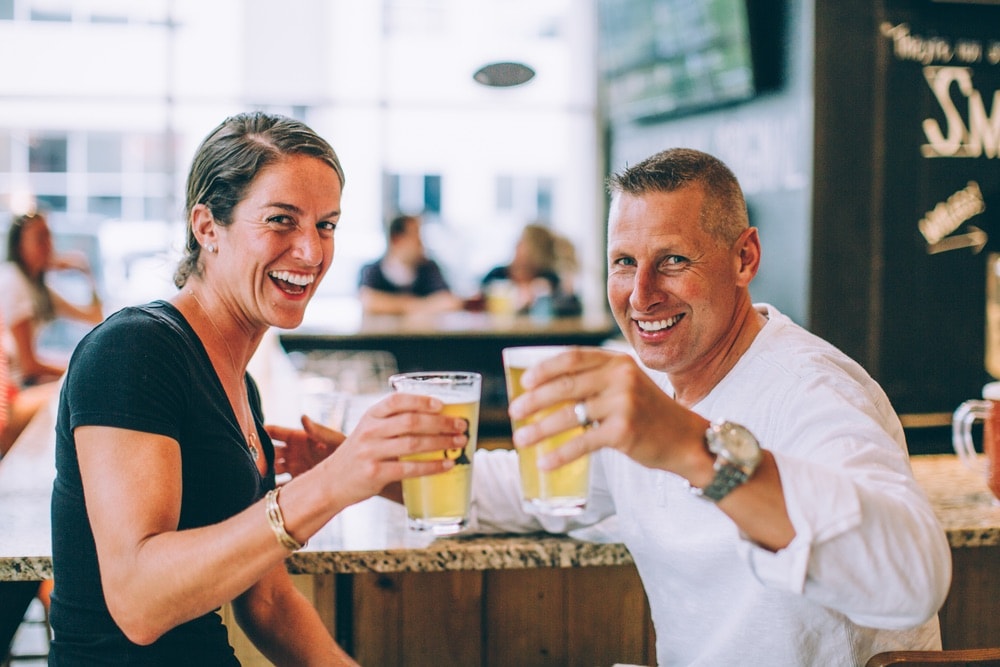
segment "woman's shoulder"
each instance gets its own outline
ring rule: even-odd
[[[193,331],[178,309],[167,301],[155,301],[146,304],[126,306],[112,314],[87,334],[81,344],[105,343],[109,341],[133,341],[151,346],[165,340],[190,340],[193,335]]]

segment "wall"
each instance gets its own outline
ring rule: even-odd
[[[741,181],[745,191],[752,224],[759,228],[763,246],[763,265],[751,289],[755,300],[769,302],[801,324],[807,324],[810,262],[810,190],[812,178],[812,1],[778,0],[774,2],[748,2],[754,47],[766,47],[757,68],[763,88],[752,101],[694,115],[664,120],[656,123],[613,126],[609,129],[609,170],[616,171],[663,149],[678,146],[696,148],[714,154],[727,163]]]

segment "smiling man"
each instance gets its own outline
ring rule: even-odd
[[[538,463],[548,470],[592,452],[592,485],[586,513],[572,518],[531,515],[522,510],[514,452],[495,451],[476,454],[473,525],[481,531],[569,530],[617,514],[621,539],[633,555],[648,596],[656,632],[658,664],[860,665],[880,650],[941,648],[937,612],[949,590],[951,566],[949,546],[928,502],[912,477],[902,428],[884,392],[859,365],[767,304],[753,304],[749,288],[762,260],[758,230],[749,226],[744,197],[734,174],[716,158],[690,149],[673,149],[656,154],[609,179],[608,298],[615,317],[634,354],[579,347],[537,365],[522,377],[527,392],[509,405],[516,421],[551,410],[514,433],[514,444],[523,448],[582,423],[587,429]]]

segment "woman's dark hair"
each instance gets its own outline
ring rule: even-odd
[[[233,210],[243,199],[253,179],[266,167],[289,155],[307,155],[323,160],[336,171],[342,187],[345,182],[343,169],[333,148],[303,122],[283,116],[258,112],[236,114],[226,119],[204,139],[194,158],[187,182],[186,208],[187,228],[184,254],[174,275],[174,283],[180,289],[192,274],[200,274],[200,246],[191,228],[191,213],[195,206],[202,204],[208,207],[217,223],[224,226],[231,224]]]
[[[31,288],[33,302],[37,317],[42,320],[49,320],[53,318],[55,312],[51,294],[45,283],[45,270],[40,271],[36,276],[30,275],[21,252],[21,242],[25,229],[37,220],[46,224],[46,218],[43,213],[35,211],[13,217],[8,231],[7,242],[7,259],[18,267],[27,280]]]

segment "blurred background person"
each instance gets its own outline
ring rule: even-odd
[[[438,264],[427,256],[421,235],[421,218],[411,215],[400,215],[389,222],[387,233],[387,250],[381,258],[362,267],[359,279],[359,295],[364,313],[373,314],[399,314],[444,312],[461,309],[463,302],[453,293]]]
[[[513,257],[509,264],[494,267],[481,280],[481,290],[489,310],[496,312],[515,312],[520,314],[563,315],[575,315],[580,313],[580,302],[573,292],[573,276],[577,267],[574,247],[570,241],[539,224],[528,224],[523,229],[515,245]]]
[[[7,247],[7,261],[0,265],[0,313],[7,324],[3,337],[3,346],[9,360],[11,380],[21,387],[42,384],[59,378],[65,370],[65,363],[41,358],[38,353],[38,337],[42,327],[57,318],[66,318],[89,324],[98,324],[103,318],[102,305],[94,278],[84,253],[55,253],[51,233],[45,216],[37,211],[14,217],[8,232]],[[46,274],[50,271],[78,271],[90,283],[91,297],[89,305],[79,305],[64,298],[46,284]]]
[[[0,347],[0,466],[4,456],[29,420],[42,405],[42,401],[35,401],[32,397],[40,395],[39,388],[29,388],[22,393],[10,378],[7,357]],[[47,613],[52,581],[41,582],[33,581],[10,581],[0,582],[0,664],[6,665],[13,639],[29,605],[34,597],[39,596]],[[0,317],[0,331],[5,326]]]

